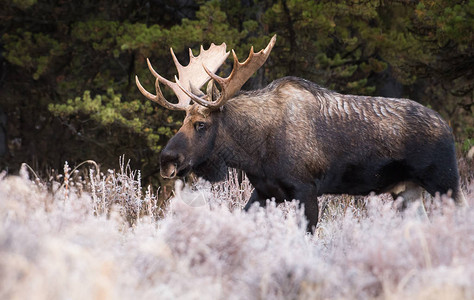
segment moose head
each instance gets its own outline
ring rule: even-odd
[[[215,153],[214,148],[224,105],[236,94],[245,83],[266,61],[276,41],[276,36],[273,36],[266,48],[257,53],[251,48],[249,56],[244,62],[240,63],[234,51],[232,51],[234,61],[233,70],[227,78],[223,78],[215,74],[218,68],[222,65],[229,55],[225,43],[218,46],[211,44],[210,49],[204,50],[202,46],[199,56],[194,57],[190,48],[189,52],[190,60],[188,66],[182,66],[177,59],[172,49],[171,54],[178,72],[178,77],[175,76],[175,82],[169,81],[156,72],[147,58],[147,63],[150,70],[156,79],[155,83],[156,95],[151,94],[144,88],[136,76],[136,83],[142,95],[168,109],[185,111],[186,115],[182,126],[177,133],[168,143],[161,153],[161,175],[165,178],[183,177],[193,170],[199,171],[199,167],[209,166],[209,158]],[[172,103],[165,99],[160,87],[160,83],[172,89],[178,99],[178,103]],[[218,167],[219,162],[214,162],[214,173],[222,173],[222,168]],[[222,174],[211,174],[207,171],[207,179],[220,178]],[[208,82],[207,93],[203,94],[200,89]],[[220,90],[216,88],[216,84],[220,86]]]

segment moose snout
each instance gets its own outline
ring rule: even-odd
[[[161,168],[160,169],[161,176],[165,178],[175,178],[178,172],[181,168],[184,160],[184,156],[181,154],[174,151],[169,151],[171,150],[164,149],[161,154],[160,161]]]

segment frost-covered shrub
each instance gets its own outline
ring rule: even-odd
[[[178,188],[166,211],[154,212],[155,198],[150,190],[146,196],[138,186],[138,174],[123,168],[116,172],[96,174],[80,188],[72,183],[57,186],[53,194],[47,188],[22,177],[0,177],[0,299],[143,299],[148,298],[171,299],[358,299],[377,298],[404,299],[473,299],[474,292],[474,184],[470,184],[467,196],[471,208],[459,209],[448,199],[435,199],[428,207],[429,221],[419,217],[415,204],[402,213],[398,212],[391,198],[383,195],[360,198],[354,201],[346,197],[327,196],[322,199],[326,207],[314,236],[307,234],[303,211],[293,202],[278,206],[271,202],[264,208],[254,207],[247,213],[240,211],[252,188],[236,181],[215,186],[200,182],[194,187]]]

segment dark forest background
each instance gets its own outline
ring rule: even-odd
[[[159,152],[180,125],[184,113],[169,111],[145,99],[136,88],[134,78],[136,73],[148,89],[153,91],[153,78],[146,67],[146,57],[150,59],[158,72],[171,80],[176,73],[169,51],[171,46],[184,65],[188,59],[188,47],[197,55],[201,44],[207,47],[212,43],[227,43],[228,49],[233,48],[241,60],[246,58],[251,45],[260,51],[274,33],[278,35],[277,43],[265,66],[245,85],[244,89],[261,88],[275,79],[285,76],[300,76],[341,93],[411,98],[440,112],[453,128],[460,151],[467,151],[474,143],[474,0],[462,1],[413,1],[409,0],[311,1],[291,0],[283,1],[234,0],[210,1],[188,0],[166,1],[154,0],[144,1],[0,0],[0,165],[0,169],[15,173],[24,161],[45,176],[52,169],[60,169],[66,160],[72,166],[90,158],[106,168],[115,168],[122,153],[131,160],[133,167],[142,171],[141,176],[145,183],[159,183]],[[221,69],[222,74],[230,72],[231,59]]]

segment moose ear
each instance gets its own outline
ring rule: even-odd
[[[216,85],[215,86],[214,81],[212,78],[208,83],[206,92],[208,100],[209,101],[214,101],[219,98],[221,93],[220,92]]]

